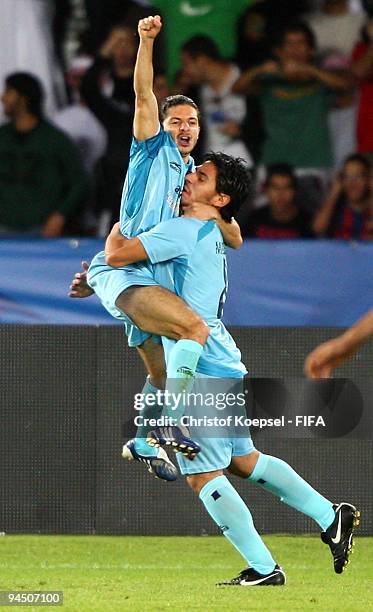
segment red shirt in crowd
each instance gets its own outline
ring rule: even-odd
[[[359,84],[360,92],[360,99],[357,122],[357,131],[358,151],[361,153],[373,152],[373,70],[372,73],[368,78],[361,80]],[[359,42],[354,49],[352,57],[352,61],[354,62],[362,57],[366,52],[369,46],[367,43]]]

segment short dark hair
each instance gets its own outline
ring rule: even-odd
[[[265,187],[268,187],[270,181],[273,176],[286,176],[291,180],[294,191],[298,188],[298,181],[296,176],[294,172],[293,166],[287,163],[278,163],[276,164],[268,165],[265,182]]]
[[[182,45],[181,50],[188,53],[191,57],[196,58],[200,56],[205,56],[211,59],[216,60],[221,60],[221,55],[218,47],[214,40],[208,36],[202,35],[195,35]]]
[[[42,117],[42,107],[44,95],[42,86],[39,80],[32,74],[25,72],[16,72],[9,75],[5,78],[5,84],[6,88],[13,89],[17,91],[21,95],[26,98],[28,110],[29,112],[38,117]]]
[[[196,103],[190,98],[184,95],[179,94],[177,95],[168,96],[162,103],[160,109],[160,117],[162,122],[166,118],[167,112],[171,107],[182,105],[188,105],[195,109],[197,112],[198,119],[200,120],[200,112],[198,107]]]
[[[302,33],[306,40],[308,45],[312,50],[316,50],[316,39],[314,34],[310,27],[302,20],[293,20],[281,28],[274,40],[273,48],[279,48],[284,44],[285,38],[289,33]]]
[[[356,162],[361,164],[365,169],[367,173],[368,174],[369,174],[372,166],[368,158],[364,155],[360,153],[354,153],[346,157],[343,163],[343,167],[345,167],[347,163],[352,162]]]
[[[252,193],[253,187],[253,178],[252,173],[247,164],[242,158],[236,158],[221,152],[209,152],[203,156],[203,162],[212,162],[217,169],[216,191],[230,196],[231,200],[227,205],[219,209],[220,213],[224,220],[231,221],[242,205],[249,197]]]

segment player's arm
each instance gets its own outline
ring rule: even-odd
[[[153,65],[153,51],[154,41],[162,27],[160,15],[145,18],[139,21],[138,30],[140,40],[134,72],[135,107],[134,122],[134,136],[139,140],[146,140],[156,135],[159,130],[159,124],[158,105],[157,100],[153,91],[153,80],[154,76]]]
[[[195,247],[198,237],[198,233],[200,229],[200,225],[194,221],[180,218],[160,223],[150,230],[141,234],[137,238],[125,239],[119,232],[118,223],[114,226],[105,244],[106,263],[114,267],[120,267],[148,259],[153,263],[157,263],[166,261],[188,255]]]
[[[233,217],[230,222],[226,221],[220,217],[216,221],[220,229],[224,239],[225,244],[233,249],[237,249],[241,247],[243,243],[243,241],[240,228],[236,220]]]
[[[240,227],[234,218],[229,221],[224,220],[219,210],[213,206],[196,203],[188,205],[183,205],[183,213],[185,217],[196,218],[203,221],[214,220],[217,224],[222,233],[225,244],[230,247],[236,249],[240,248],[243,243]]]
[[[109,235],[106,240],[105,247],[105,260],[107,264],[113,267],[120,267],[148,259],[148,256],[140,240],[137,238],[126,239],[120,232],[119,223],[116,223],[113,227]]]
[[[361,319],[341,335],[320,345],[306,357],[304,368],[306,375],[310,378],[328,378],[336,367],[340,365],[357,351],[361,345],[373,336],[373,308]]]

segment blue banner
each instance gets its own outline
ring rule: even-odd
[[[373,305],[373,245],[368,243],[352,243],[332,241],[247,241],[239,251],[229,251],[229,291],[224,313],[224,322],[229,325],[258,326],[349,326]],[[2,239],[0,245],[0,323],[69,324],[89,325],[96,324],[113,324],[116,320],[108,315],[95,296],[84,299],[72,299],[68,297],[69,285],[75,272],[80,271],[82,259],[90,261],[94,254],[103,248],[103,241],[98,239],[58,239],[54,240]]]

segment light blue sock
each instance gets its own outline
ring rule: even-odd
[[[156,452],[155,449],[149,446],[146,441],[147,434],[153,427],[146,425],[139,425],[136,432],[135,443],[135,450],[139,453],[147,456],[152,455]],[[158,403],[155,405],[146,405],[137,414],[142,416],[145,419],[153,418],[158,419],[161,415],[163,407],[163,403]],[[146,396],[152,396],[159,397],[159,390],[150,383],[149,378],[147,378],[144,386],[141,392],[145,401]]]
[[[200,491],[199,496],[209,514],[222,531],[224,535],[236,548],[251,567],[261,574],[268,574],[275,568],[275,562],[254,526],[252,516],[245,503],[225,476],[219,476],[208,482]]]
[[[182,400],[193,388],[196,369],[201,354],[203,350],[203,346],[194,340],[182,339],[177,342],[170,353],[167,365],[167,378],[165,392],[165,401],[162,416],[168,417],[178,420],[182,417],[185,411],[185,401]],[[175,397],[181,400],[177,406],[170,398]]]
[[[282,460],[272,456],[266,455],[261,453],[254,469],[249,479],[257,483],[267,490],[279,497],[281,501],[312,518],[318,523],[323,531],[329,527],[335,518],[335,514],[331,502],[325,498],[309,485],[304,479],[299,476],[291,466]]]

